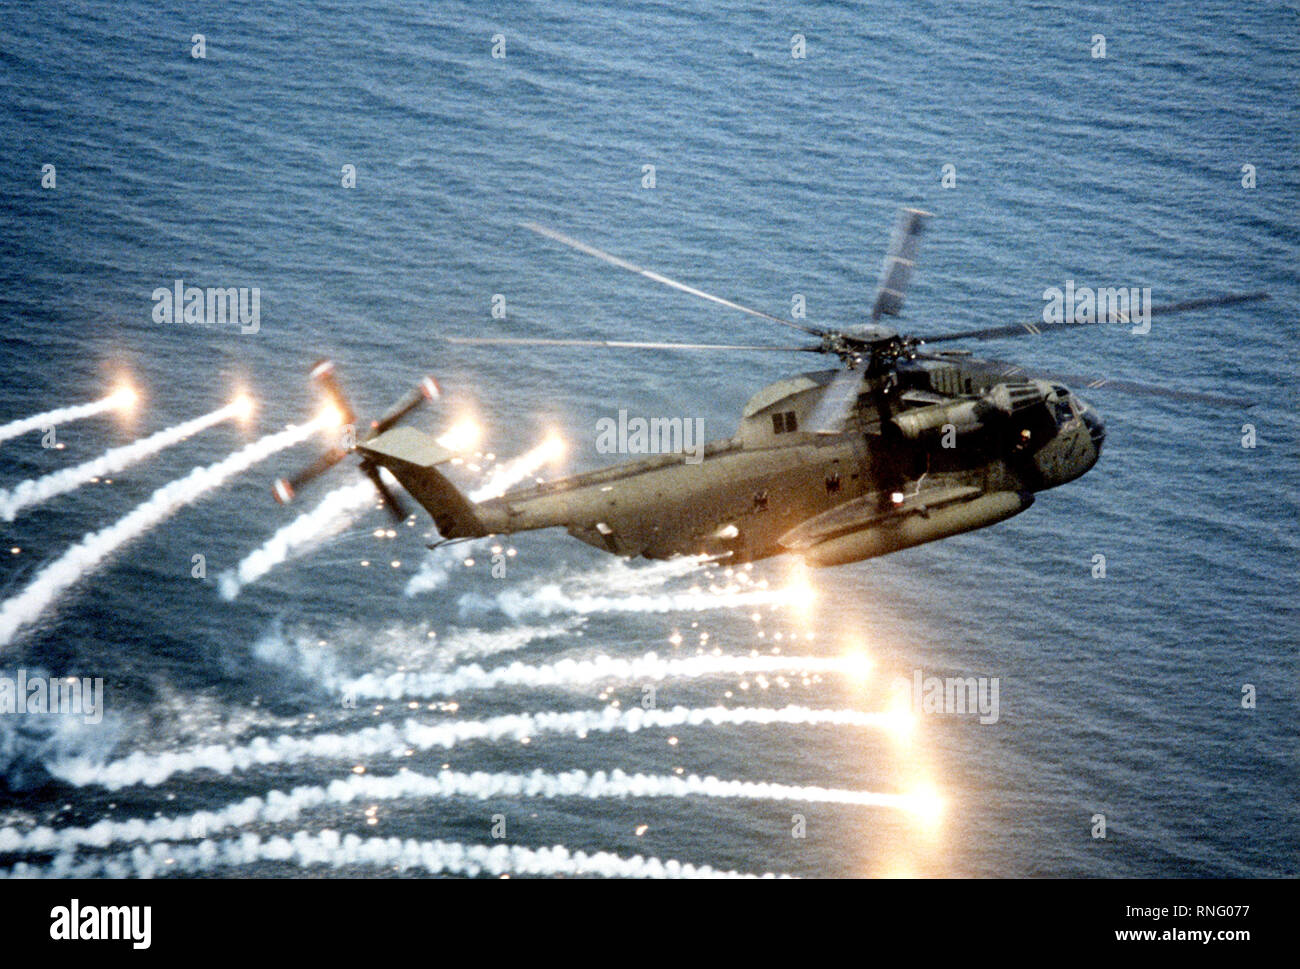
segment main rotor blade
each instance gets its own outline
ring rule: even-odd
[[[1131,315],[1121,313],[1099,318],[1091,323],[1068,320],[1057,323],[1038,321],[982,329],[959,331],[917,338],[922,343],[927,344],[945,341],[968,339],[982,340],[1016,336],[1039,335],[1046,332],[1082,326],[1115,323],[1132,323]],[[1268,299],[1270,295],[1264,291],[1245,294],[1233,294],[1191,300],[1151,307],[1150,316],[1164,315]]]
[[[616,256],[545,226],[534,222],[520,222],[520,226],[581,252],[659,283],[708,301],[817,336],[822,336],[824,332],[720,297],[680,282]]]
[[[919,240],[928,219],[933,217],[931,213],[913,208],[903,208],[900,212],[882,269],[871,314],[872,323],[878,323],[882,315],[899,316],[919,250]]]
[[[858,398],[863,376],[862,371],[850,368],[838,373],[826,387],[809,417],[807,429],[813,433],[824,434],[837,434],[842,431],[849,415]]]
[[[445,337],[447,342],[466,345],[570,346],[630,349],[711,350],[800,352],[822,352],[820,344],[800,347],[790,346],[739,345],[603,340],[530,338],[489,338]]]
[[[1246,408],[1254,406],[1254,401],[1218,395],[1165,387],[1139,382],[1111,379],[1087,375],[1067,374],[1024,367],[1013,362],[994,359],[969,358],[972,364],[985,367],[1001,376],[1021,376],[1047,380],[1065,384],[1075,391],[1113,390],[1136,395],[1163,397],[1175,400],[1209,404],[1214,406]],[[941,356],[922,354],[925,359],[947,359]]]

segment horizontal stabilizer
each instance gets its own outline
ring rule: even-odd
[[[420,467],[431,467],[454,458],[454,453],[438,444],[432,437],[409,426],[399,426],[357,445],[357,451],[373,458],[385,458]]]

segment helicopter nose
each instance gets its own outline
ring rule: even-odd
[[[1106,435],[1104,422],[1100,418],[1095,408],[1080,399],[1082,405],[1082,418],[1090,433],[1096,451],[1099,455]]]

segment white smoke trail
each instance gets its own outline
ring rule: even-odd
[[[584,617],[573,617],[563,622],[534,626],[514,626],[492,631],[474,629],[453,631],[444,637],[431,637],[429,626],[399,627],[380,631],[367,627],[337,632],[327,641],[305,629],[286,636],[278,623],[252,645],[252,654],[259,661],[289,669],[303,678],[317,682],[346,696],[350,681],[339,673],[337,662],[340,654],[353,654],[359,646],[364,652],[366,662],[397,663],[399,669],[420,668],[445,668],[458,659],[489,656],[521,649],[535,642],[567,635],[586,623]]]
[[[803,609],[809,604],[810,591],[807,586],[795,585],[778,588],[744,588],[734,583],[702,589],[652,595],[638,594],[619,596],[568,594],[559,583],[551,583],[530,591],[504,590],[493,597],[471,592],[463,595],[458,602],[464,612],[496,610],[515,620],[528,615],[548,616],[565,612],[586,615],[597,613],[645,613],[698,612],[711,610],[776,606]]]
[[[652,681],[720,675],[750,675],[800,673],[863,676],[870,671],[870,663],[863,657],[852,656],[827,658],[775,655],[753,656],[726,656],[710,655],[668,659],[650,653],[640,658],[624,659],[601,656],[583,660],[565,659],[545,666],[532,666],[517,662],[489,670],[474,664],[443,673],[396,673],[385,676],[372,673],[334,686],[339,692],[357,699],[397,699],[409,697],[445,696],[467,690],[483,690],[506,686],[537,688],[577,686],[610,679]]]
[[[544,465],[557,459],[563,452],[563,444],[558,438],[549,437],[529,451],[497,467],[483,485],[469,492],[468,497],[474,503],[502,495],[512,486],[526,479]],[[445,585],[455,567],[466,558],[476,554],[491,541],[490,537],[437,548],[430,550],[416,573],[409,579],[405,589],[405,596],[410,597],[437,590]]]
[[[671,581],[694,573],[705,567],[710,561],[707,556],[678,556],[671,559],[632,566],[628,559],[614,559],[597,569],[565,578],[565,585],[580,593],[630,593],[661,587]]]
[[[626,560],[615,559],[603,568],[565,578],[565,584],[580,593],[601,592],[631,592],[660,587],[671,581],[702,569],[710,560],[705,556],[680,556],[672,559],[639,566],[630,566]],[[409,580],[405,591],[408,597],[441,588],[464,557],[476,554],[492,539],[478,539],[470,542],[438,548],[431,551],[416,574]],[[578,601],[584,601],[584,596],[578,596]]]
[[[12,422],[0,426],[0,443],[29,432],[51,426],[68,423],[100,414],[110,410],[127,406],[135,400],[135,394],[127,389],[122,389],[96,401],[85,404],[56,409]]]
[[[375,504],[376,490],[368,479],[339,488],[328,493],[317,506],[276,531],[267,542],[241,560],[234,569],[224,572],[219,578],[219,592],[223,599],[230,601],[238,596],[243,587],[261,578],[274,568],[321,539],[351,524],[358,513]]]
[[[524,480],[545,465],[558,459],[563,453],[564,446],[558,437],[548,437],[529,451],[497,467],[484,485],[470,493],[469,497],[471,501],[477,502],[502,495],[512,486]]]
[[[426,555],[418,570],[408,581],[404,591],[407,597],[413,597],[420,594],[435,591],[446,584],[455,568],[467,557],[472,557],[488,544],[491,538],[482,538],[431,549]]]
[[[160,754],[136,752],[120,760],[101,765],[84,758],[64,758],[48,765],[50,774],[76,786],[98,786],[113,790],[135,785],[158,786],[175,775],[204,769],[225,775],[262,766],[292,764],[315,759],[343,760],[385,756],[404,756],[408,750],[449,749],[463,742],[529,738],[541,734],[566,734],[582,738],[589,734],[689,726],[749,725],[817,725],[894,730],[899,724],[898,714],[869,713],[848,709],[816,709],[799,706],[775,708],[678,707],[652,711],[637,707],[624,710],[612,706],[596,711],[548,712],[505,715],[484,720],[448,721],[428,725],[409,719],[403,725],[383,724],[348,734],[283,735],[273,738],[259,738],[240,746],[211,745]]]
[[[492,631],[473,629],[460,631],[448,637],[441,643],[440,660],[445,663],[458,659],[481,658],[522,649],[534,643],[567,635],[582,627],[586,622],[585,617],[575,617],[565,621],[542,626],[514,626]]]
[[[158,843],[118,855],[77,862],[74,855],[58,855],[47,868],[21,863],[9,871],[11,877],[112,878],[164,876],[254,865],[265,862],[290,864],[305,868],[328,866],[336,869],[358,867],[472,876],[513,874],[563,876],[599,876],[615,878],[733,878],[757,876],[639,855],[626,858],[607,852],[572,852],[562,846],[538,849],[509,845],[470,845],[454,842],[368,838],[327,830],[319,833],[297,832],[291,838],[277,837],[265,839],[253,834],[220,841],[207,841],[195,846]]]
[[[443,771],[429,776],[405,769],[392,776],[354,775],[320,786],[304,786],[250,797],[212,811],[200,811],[186,816],[99,822],[87,827],[57,829],[45,825],[23,833],[13,828],[0,829],[0,854],[67,853],[83,847],[102,849],[121,843],[149,843],[207,839],[227,831],[253,825],[275,825],[297,820],[306,812],[325,806],[345,806],[358,802],[390,801],[411,798],[580,798],[686,798],[695,797],[809,803],[915,810],[919,803],[917,795],[880,793],[810,786],[720,779],[716,777],[628,774],[620,770],[590,773],[578,769],[551,775],[540,770],[524,774]]]
[[[42,477],[22,482],[10,491],[0,491],[0,517],[10,522],[24,509],[76,489],[96,478],[118,473],[128,467],[219,423],[245,415],[249,406],[247,401],[239,400],[202,416],[166,429],[127,445],[109,450],[99,457],[70,468],[64,469]]]
[[[179,509],[195,501],[233,477],[278,452],[301,442],[331,423],[323,416],[301,426],[290,425],[283,430],[260,438],[216,463],[196,468],[187,475],[160,488],[148,499],[114,524],[88,535],[38,572],[23,591],[0,604],[0,645],[9,644],[22,626],[32,622],[63,592],[89,573],[114,551],[158,525]]]

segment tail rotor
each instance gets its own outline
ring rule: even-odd
[[[344,432],[342,444],[329,449],[292,477],[277,479],[272,488],[272,493],[276,501],[282,504],[290,503],[302,488],[332,468],[355,450],[357,444],[370,440],[391,429],[422,405],[440,399],[441,389],[432,376],[423,376],[415,387],[376,420],[371,422],[365,434],[359,438],[356,434],[357,416],[338,379],[333,361],[322,358],[310,370],[311,378],[320,388],[330,405],[336,409]],[[360,469],[374,485],[386,510],[399,524],[409,517],[405,504],[399,499],[374,463],[368,459],[361,462]]]

